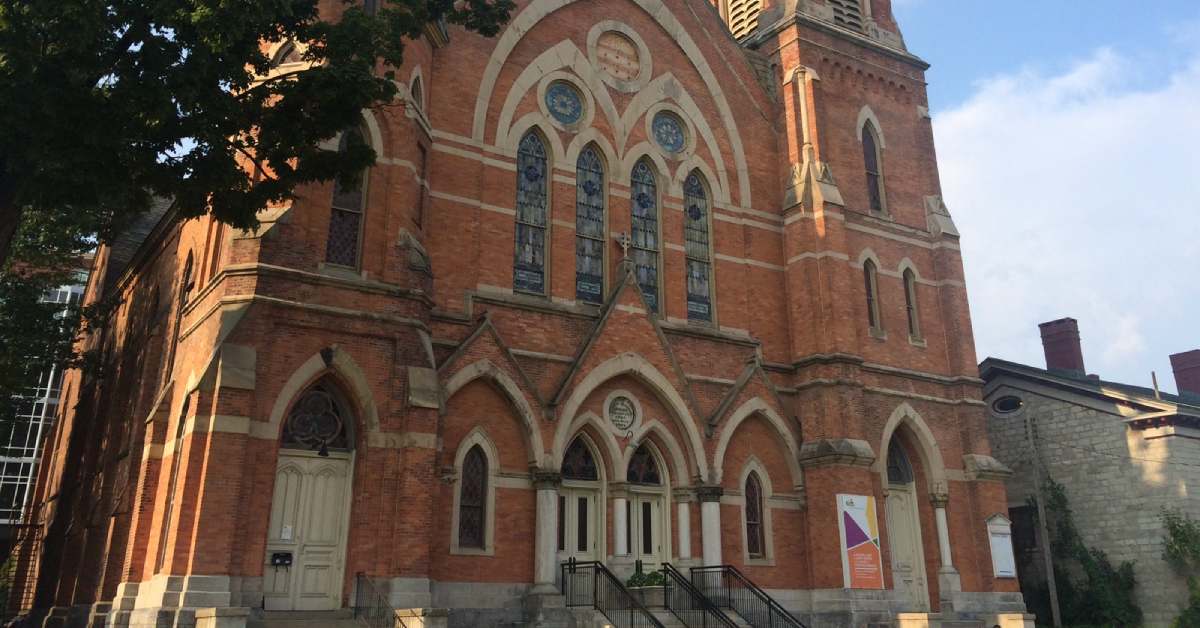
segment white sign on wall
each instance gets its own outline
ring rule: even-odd
[[[1011,524],[1007,518],[1002,515],[996,514],[987,521],[990,548],[995,577],[1017,577],[1011,534]]]

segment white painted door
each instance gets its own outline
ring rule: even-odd
[[[559,491],[558,506],[558,528],[557,545],[560,562],[573,558],[578,561],[593,561],[599,559],[597,526],[598,514],[598,490],[586,488],[570,488],[564,487]]]
[[[285,450],[279,452],[264,568],[264,605],[267,610],[331,610],[340,608],[348,522],[351,461],[348,454],[330,453],[329,457],[321,457],[312,452]],[[288,567],[272,565],[272,556],[286,553],[291,555],[292,564]]]
[[[663,560],[663,537],[662,498],[661,494],[632,493],[628,502],[630,509],[628,520],[630,524],[630,550],[635,559],[642,561],[646,571],[657,569]]]
[[[912,484],[890,485],[886,503],[894,585],[901,598],[909,603],[905,611],[922,612],[929,609],[923,550],[915,492]]]

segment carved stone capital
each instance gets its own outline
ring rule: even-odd
[[[875,461],[875,455],[869,443],[863,440],[851,439],[822,439],[806,442],[802,445],[799,455],[800,466],[809,467],[828,465],[840,465],[868,467]]]
[[[696,495],[700,502],[719,502],[723,495],[724,489],[720,486],[705,485],[696,487],[695,490]]]
[[[944,508],[948,505],[949,499],[949,495],[945,493],[934,493],[930,495],[930,501],[934,508]]]
[[[556,490],[561,485],[562,479],[561,473],[556,471],[536,470],[532,472],[533,479],[533,483],[536,490]]]
[[[973,481],[985,480],[1004,481],[1013,475],[1013,471],[999,461],[990,456],[979,454],[964,454],[963,458],[964,466],[964,474],[967,479]]]

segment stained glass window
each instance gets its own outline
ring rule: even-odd
[[[709,229],[709,203],[706,189],[702,177],[697,171],[693,171],[684,182],[685,244],[687,283],[687,304],[689,320],[712,322],[711,287],[711,267]]]
[[[603,254],[605,241],[604,228],[605,188],[603,164],[594,148],[589,146],[581,153],[577,162],[576,186],[577,190],[576,215],[576,298],[581,301],[599,304],[603,299],[603,287],[604,263]]]
[[[313,450],[349,449],[350,445],[347,430],[347,423],[350,416],[343,403],[330,385],[324,382],[318,382],[302,394],[293,406],[285,422],[282,441],[282,447]]]
[[[864,126],[862,133],[862,140],[869,200],[869,207],[871,211],[884,212],[883,198],[882,179],[880,164],[880,156],[877,144],[876,131],[869,121]]]
[[[359,253],[360,237],[365,199],[365,182],[367,175],[365,171],[356,181],[344,183],[340,181],[335,181],[331,205],[331,215],[327,242],[326,261],[340,266],[357,267],[359,262]],[[359,129],[350,129],[343,133],[339,145],[339,152],[344,152],[354,143],[360,144],[365,143]]]
[[[545,244],[547,220],[547,157],[544,143],[535,132],[531,131],[522,138],[519,146],[517,162],[517,186],[514,276],[514,290],[545,295]]]
[[[911,269],[906,269],[903,274],[906,303],[906,308],[909,332],[910,337],[915,338],[920,338],[920,330],[917,303],[916,282],[915,275]]]
[[[630,461],[627,476],[628,481],[636,484],[657,485],[661,484],[661,479],[655,458],[648,448],[644,445],[636,450]]]
[[[654,174],[644,159],[636,164],[631,175],[632,247],[631,253],[635,267],[635,273],[638,284],[652,311],[657,312],[659,308],[658,275],[659,253],[657,192]]]
[[[752,471],[748,476],[744,487],[747,550],[750,557],[755,558],[762,557],[765,553],[765,538],[763,522],[763,493],[760,481],[757,473]]]
[[[592,454],[589,448],[580,438],[576,438],[569,447],[564,458],[561,474],[564,479],[589,481],[598,481],[598,470]]]
[[[889,483],[902,484],[912,483],[914,477],[912,468],[908,458],[902,447],[898,445],[897,441],[893,438],[890,443],[888,448],[887,471]]]
[[[875,264],[870,260],[864,261],[864,283],[865,289],[868,321],[871,329],[881,329],[878,306],[877,279],[877,270]]]
[[[460,482],[459,511],[459,547],[484,549],[485,545],[485,516],[488,474],[488,462],[482,449],[478,444],[469,450],[464,458]]]

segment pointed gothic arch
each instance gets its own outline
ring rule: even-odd
[[[526,437],[526,445],[530,464],[541,467],[544,456],[544,446],[532,406],[515,380],[506,372],[487,359],[481,359],[458,370],[443,384],[442,395],[442,412],[445,412],[446,403],[461,389],[477,379],[484,378],[503,395],[507,398],[521,421],[522,430]]]
[[[786,450],[786,460],[792,479],[793,489],[803,491],[804,484],[803,475],[799,462],[799,448],[794,437],[783,418],[761,397],[755,397],[746,401],[731,414],[721,431],[715,452],[713,464],[714,482],[720,483],[723,478],[725,456],[733,435],[741,424],[750,417],[756,415],[763,417],[777,433]]]
[[[709,479],[709,466],[704,452],[703,441],[692,414],[682,396],[662,373],[642,356],[632,353],[624,353],[608,359],[595,367],[576,385],[563,404],[553,442],[552,456],[554,460],[560,460],[567,443],[567,436],[575,431],[574,426],[583,418],[574,416],[582,404],[594,390],[607,381],[620,375],[630,375],[647,385],[671,412],[675,420],[686,436],[686,454],[691,460],[688,466],[689,478],[694,470],[703,482]]]
[[[365,373],[345,350],[335,345],[318,352],[299,366],[285,382],[281,388],[272,407],[267,425],[261,427],[251,424],[252,434],[278,440],[282,432],[284,418],[299,395],[313,383],[325,376],[331,376],[339,385],[357,419],[355,438],[364,438],[367,443],[372,436],[380,433],[378,413],[370,385]]]
[[[643,421],[637,432],[631,436],[623,454],[620,466],[622,474],[626,472],[633,454],[642,444],[651,443],[666,464],[662,465],[668,470],[667,478],[683,486],[689,482],[687,471],[686,457],[676,438],[661,422],[655,420]],[[617,481],[625,481],[623,474]],[[650,441],[651,436],[655,437],[658,441]]]
[[[946,470],[939,446],[930,428],[917,411],[909,403],[903,402],[892,413],[885,425],[878,450],[879,455],[875,463],[875,471],[880,474],[881,486],[886,487],[888,483],[888,447],[897,429],[904,425],[915,437],[914,442],[910,443],[916,451],[926,474],[929,492],[933,494],[946,494],[948,489]]]

